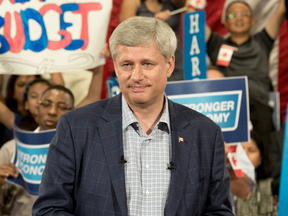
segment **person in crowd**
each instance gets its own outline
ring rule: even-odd
[[[226,77],[237,76],[247,76],[248,78],[250,114],[250,119],[255,129],[263,141],[266,151],[270,143],[269,133],[274,130],[272,118],[272,110],[268,105],[268,94],[271,86],[268,71],[269,56],[273,43],[277,36],[280,30],[285,17],[285,13],[286,9],[284,0],[279,0],[279,4],[275,12],[272,14],[263,30],[255,35],[250,35],[250,30],[254,23],[253,12],[249,4],[244,1],[234,1],[229,4],[224,12],[225,14],[225,21],[224,23],[231,36],[225,39],[213,32],[211,30],[207,24],[206,29],[207,53],[211,60],[212,64],[217,66]],[[194,10],[189,7],[190,12]],[[228,45],[228,48],[224,46],[222,45]]]
[[[255,131],[251,131],[251,137],[250,142],[242,143],[241,144],[253,165],[254,165],[256,173],[256,184],[252,191],[250,196],[246,200],[240,199],[242,198],[237,198],[235,202],[236,211],[236,215],[239,216],[251,215],[256,216],[264,215],[271,216],[269,215],[276,216],[277,214],[277,207],[274,203],[273,198],[271,187],[272,178],[270,178],[271,175],[268,160],[263,160],[265,150],[261,140],[258,135]]]
[[[46,164],[39,190],[39,196],[34,205],[32,212],[33,216],[46,215],[57,213],[79,215],[164,215],[164,210],[166,215],[210,214],[233,215],[228,198],[229,188],[229,177],[224,161],[224,151],[223,138],[220,128],[215,123],[205,116],[187,107],[174,103],[167,98],[164,93],[168,78],[173,72],[175,59],[174,54],[177,44],[177,39],[172,29],[164,22],[158,19],[138,16],[127,19],[118,25],[109,40],[112,57],[116,74],[120,85],[121,93],[114,97],[91,104],[68,113],[60,118],[56,134],[50,145]]]
[[[123,0],[121,7],[120,16],[120,22],[125,20],[128,18],[135,16],[141,16],[154,17],[166,22],[169,24],[175,33],[178,41],[177,48],[175,54],[175,68],[173,73],[170,78],[168,78],[169,81],[178,80],[184,80],[183,63],[183,52],[180,45],[180,41],[179,30],[181,19],[181,14],[179,13],[171,16],[171,11],[184,7],[189,0]]]
[[[23,101],[24,91],[29,82],[36,79],[41,77],[38,75],[11,75],[10,79],[9,79],[7,87],[7,91],[6,104],[0,102],[0,123],[4,125],[7,129],[6,132],[12,139],[13,137],[13,133],[12,128],[14,123],[18,126],[20,121],[25,115],[26,117],[29,113],[25,107],[25,105]],[[52,78],[52,82],[55,83],[62,85],[64,84],[61,74],[57,73],[55,73],[51,76]]]
[[[38,115],[39,101],[42,94],[45,90],[51,86],[50,82],[48,80],[40,78],[37,78],[37,79],[30,82],[26,87],[23,97],[23,101],[26,111],[27,109],[28,114],[19,121],[19,128],[30,131],[34,131],[38,126]]]
[[[19,186],[15,184],[10,183],[5,180],[9,176],[17,178],[19,174],[18,170],[14,164],[10,163],[14,153],[15,153],[15,140],[13,139],[6,143],[0,150],[0,215],[10,215],[16,216],[31,215],[32,207],[37,197],[28,194],[24,189]],[[70,90],[60,85],[53,85],[46,89],[43,93],[40,100],[38,108],[38,119],[39,127],[35,131],[35,132],[47,130],[56,128],[57,123],[60,117],[64,114],[73,109],[74,105],[74,99],[73,95]],[[33,113],[32,103],[29,107],[30,112]],[[27,97],[30,97],[29,92]],[[32,85],[30,89],[32,91]]]

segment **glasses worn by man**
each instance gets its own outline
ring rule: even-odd
[[[62,86],[58,86],[57,85],[58,89],[48,88],[42,95],[39,102],[39,115],[43,116],[39,119],[39,124],[41,129],[46,130],[56,128],[56,126],[60,117],[64,114],[73,109],[74,105],[74,98],[71,97],[72,93],[69,91],[64,91],[66,88]]]
[[[250,17],[251,16],[251,12],[247,11],[242,11],[240,12],[232,12],[228,14],[227,13],[227,18],[232,19],[236,17]]]
[[[39,105],[45,108],[49,109],[53,107],[54,106],[56,106],[56,109],[63,111],[72,110],[72,107],[68,107],[65,103],[61,102],[59,102],[56,104],[49,100],[45,100],[47,101],[39,101]]]

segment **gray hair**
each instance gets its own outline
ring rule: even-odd
[[[160,53],[164,56],[166,63],[174,55],[177,45],[177,40],[176,36],[174,32],[169,25],[162,21],[161,20],[149,17],[144,17],[136,16],[128,19],[119,24],[112,34],[109,40],[110,49],[113,61],[115,61],[118,50],[118,45],[122,45],[130,47],[141,46],[146,46],[151,44],[155,44]]]

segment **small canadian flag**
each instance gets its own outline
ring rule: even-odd
[[[206,0],[190,0],[188,8],[189,6],[198,10],[204,9],[205,8],[207,4]]]
[[[226,45],[223,44],[220,48],[217,59],[216,64],[216,65],[228,67],[230,63],[233,53],[235,49],[234,47]]]
[[[234,144],[236,145],[230,145],[229,151],[228,155],[227,155],[231,165],[233,169],[235,174],[238,178],[243,177],[244,177],[244,172],[243,174],[239,161],[238,163],[237,152],[237,148],[238,144]]]

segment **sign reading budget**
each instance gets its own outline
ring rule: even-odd
[[[105,60],[99,57],[101,50],[105,43],[107,30],[112,6],[112,0],[91,0],[87,1],[79,0],[72,1],[62,0],[0,0],[0,73],[21,74],[37,74],[51,72],[58,72],[69,71],[77,69],[86,69],[93,68],[99,65],[104,64]]]
[[[204,79],[200,80],[168,82],[165,92],[169,99],[177,103],[181,104],[197,111],[205,115],[221,127],[224,136],[224,140],[228,143],[245,142],[249,141],[250,135],[248,130],[249,116],[248,91],[247,86],[247,77],[240,77],[236,78],[227,78],[210,80]]]
[[[43,172],[46,164],[47,155],[50,143],[56,132],[56,130],[41,131],[39,132],[24,131],[14,126],[14,132],[16,144],[15,154],[14,155],[11,162],[19,169],[19,174],[18,178],[14,178],[10,177],[7,179],[11,182],[18,184],[23,187],[26,191],[32,195],[38,195],[39,185],[41,181]]]

